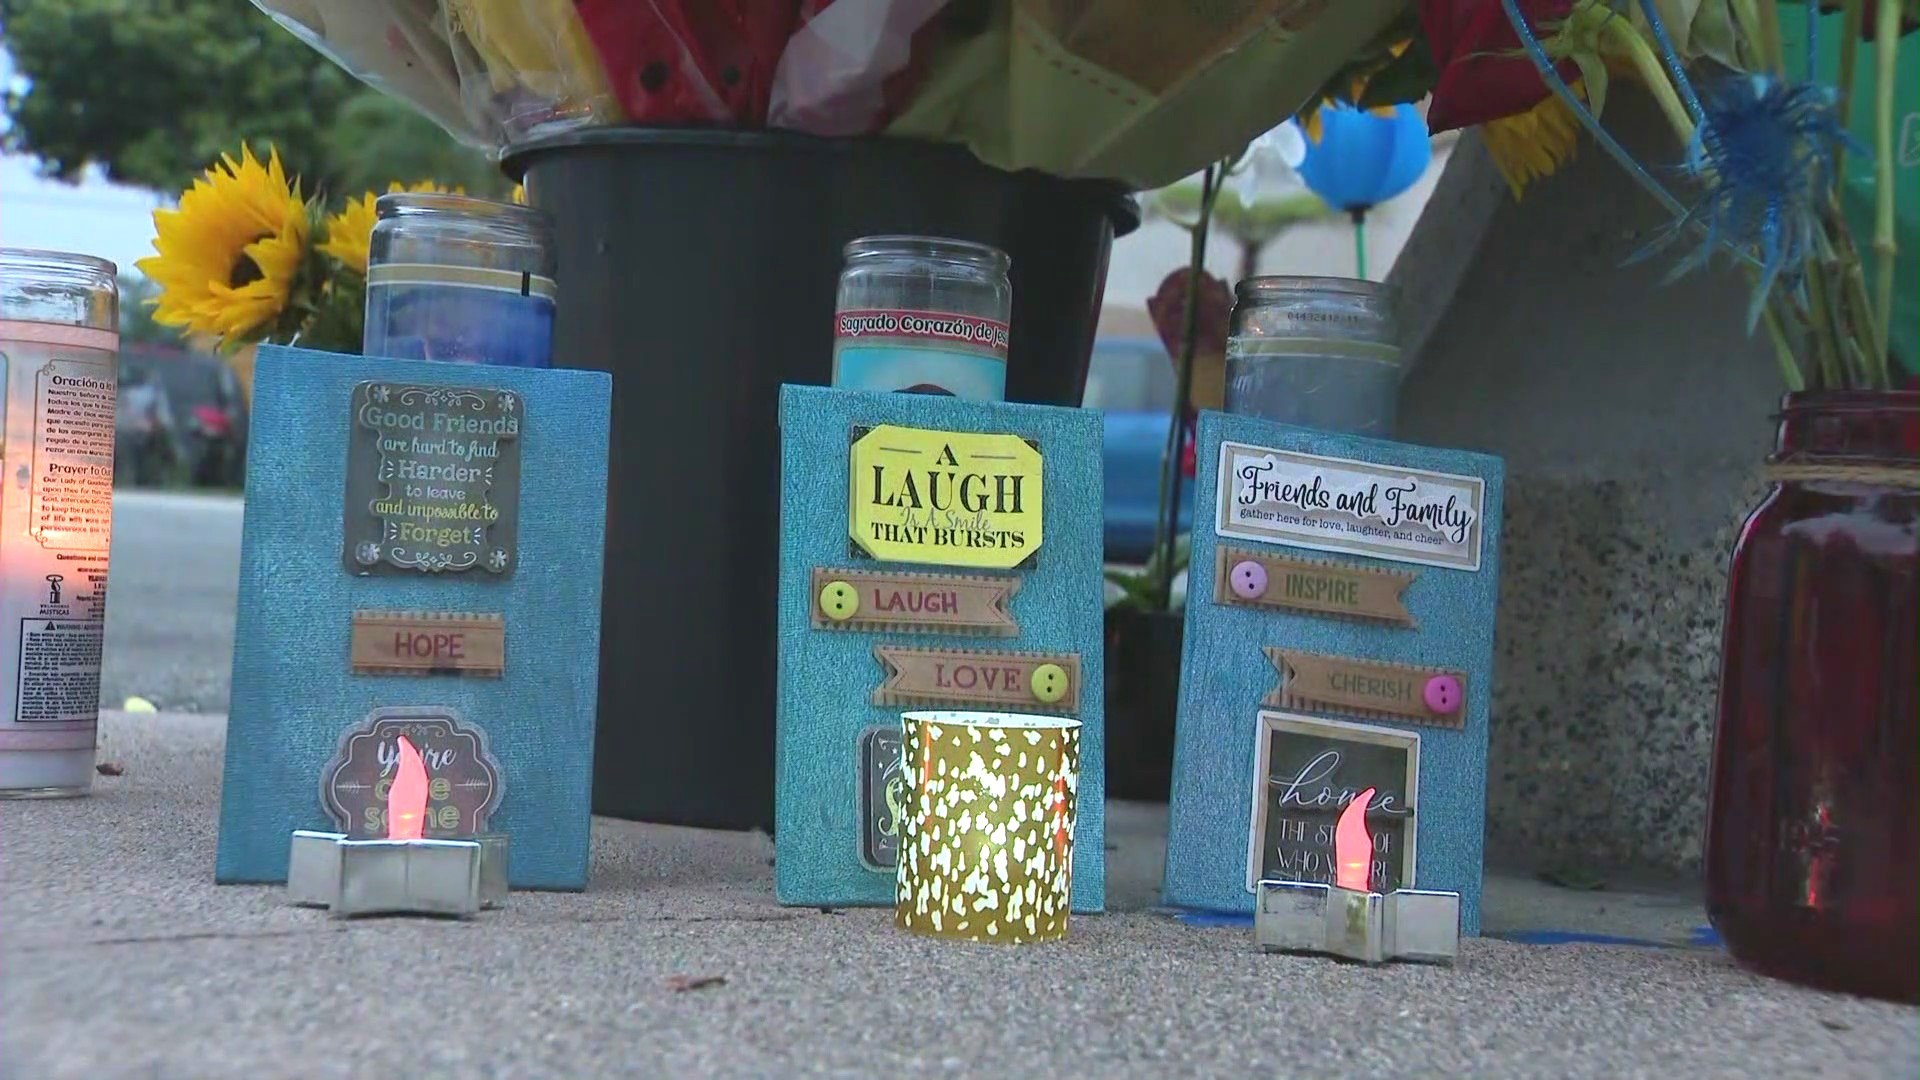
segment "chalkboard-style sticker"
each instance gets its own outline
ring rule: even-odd
[[[1038,713],[1074,715],[1078,713],[1081,678],[1079,654],[946,649],[880,645],[873,652],[887,674],[883,683],[873,691],[872,703],[879,706],[942,705],[983,706]]]
[[[1415,885],[1416,837],[1420,735],[1414,732],[1277,712],[1260,711],[1245,888],[1252,893],[1260,880],[1334,883],[1333,836],[1341,812],[1361,792],[1374,789],[1363,816],[1374,845],[1367,888],[1382,893]]]
[[[353,389],[344,514],[344,563],[354,575],[479,572],[484,576],[508,576],[517,561],[517,534],[524,400],[518,393],[493,389],[364,382]]]
[[[342,734],[338,748],[320,775],[320,801],[340,832],[354,838],[386,838],[387,795],[398,763],[397,738],[404,735],[420,754],[427,770],[428,796],[423,834],[427,838],[470,837],[485,833],[505,794],[501,767],[489,748],[486,732],[449,707],[429,705],[379,708]]]
[[[885,425],[853,429],[849,458],[848,532],[851,555],[885,561],[985,569],[1007,569],[1028,565],[1041,548],[1044,498],[1042,456],[1036,442],[1011,434],[942,431]]]
[[[902,731],[899,725],[876,725],[865,730],[860,737],[861,798],[862,803],[861,862],[869,869],[891,873],[896,869],[901,823],[907,808],[908,791],[907,779],[903,773]]]
[[[1402,596],[1417,574],[1327,560],[1312,559],[1222,544],[1216,548],[1215,603],[1286,610],[1372,621],[1413,628],[1416,624]]]
[[[1464,671],[1399,664],[1359,658],[1326,655],[1269,646],[1263,650],[1280,675],[1280,683],[1261,703],[1266,706],[1312,712],[1332,712],[1458,729],[1464,725],[1467,676]]]
[[[350,665],[354,673],[419,675],[441,673],[499,677],[505,672],[505,623],[500,614],[387,611],[354,611],[351,618]]]
[[[1483,478],[1288,451],[1223,441],[1220,448],[1214,530],[1219,537],[1275,544],[1470,571],[1480,569],[1486,485]]]
[[[820,629],[873,630],[978,634],[985,636],[1015,636],[1019,629],[1007,605],[1021,584],[1019,577],[951,575],[814,567],[810,578],[811,625]]]

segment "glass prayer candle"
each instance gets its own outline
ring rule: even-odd
[[[1363,280],[1274,276],[1248,278],[1238,283],[1226,356],[1225,412],[1324,430],[1390,438],[1395,426],[1398,390],[1403,372],[1395,314],[1396,292],[1391,286]]]
[[[92,788],[111,526],[118,354],[116,266],[82,255],[0,248],[0,366],[5,382],[4,472],[0,474],[0,673],[0,797],[82,796]]]
[[[1012,292],[1009,256],[993,247],[958,240],[915,236],[874,236],[854,240],[844,248],[846,263],[838,287],[832,386],[857,390],[918,393],[994,402],[1005,400]]]
[[[363,352],[370,356],[543,368],[550,367],[556,292],[552,222],[547,214],[527,207],[441,193],[391,193],[378,197],[369,258]]]

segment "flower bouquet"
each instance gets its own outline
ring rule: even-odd
[[[251,344],[270,342],[354,354],[361,350],[367,264],[377,195],[370,191],[329,212],[323,197],[303,198],[300,178],[288,176],[275,148],[263,164],[244,143],[238,160],[227,154],[181,195],[177,208],[154,211],[154,254],[135,263],[160,289],[153,303],[155,322],[213,342],[220,353],[230,357]],[[389,191],[455,191],[424,180],[409,187],[393,182]]]
[[[582,128],[619,125],[775,128],[835,137],[877,134],[963,144],[991,165],[1079,178],[1118,178],[1147,189],[1171,182],[1237,149],[1271,125],[1392,19],[1404,0],[1210,0],[1098,0],[1067,5],[1044,0],[357,0],[253,0],[287,29],[370,84],[407,101],[470,144],[500,151]]]
[[[1569,159],[1584,134],[1674,216],[1635,258],[1680,252],[1672,276],[1718,262],[1736,265],[1752,284],[1748,326],[1765,327],[1787,388],[1888,388],[1898,381],[1890,356],[1895,271],[1895,98],[1898,39],[1920,25],[1920,3],[1883,0],[1419,0],[1417,15],[1392,29],[1410,34],[1421,47],[1363,53],[1329,83],[1325,95],[1370,107],[1432,94],[1427,117],[1433,133],[1478,125],[1491,156],[1517,195]],[[1634,159],[1600,122],[1614,80],[1630,80],[1648,90],[1674,133],[1674,159],[1649,163]],[[1863,245],[1842,212],[1838,193],[1849,165],[1874,173],[1873,235]],[[1820,71],[1817,46],[1823,10],[1843,13],[1837,71]],[[1875,97],[1870,103],[1854,101],[1862,39],[1873,51]],[[1850,117],[1864,107],[1873,109],[1872,146],[1849,133]],[[1799,63],[1788,63],[1790,29],[1801,34]]]

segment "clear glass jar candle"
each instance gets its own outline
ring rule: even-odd
[[[371,356],[541,368],[550,367],[556,295],[556,257],[551,216],[529,207],[441,193],[389,193],[376,199],[376,223],[370,241],[363,354]]]
[[[983,401],[1004,401],[1012,294],[1009,256],[993,247],[964,241],[920,236],[875,236],[854,240],[844,248],[846,263],[838,287],[832,386],[859,390],[936,394]]]
[[[4,472],[0,477],[0,797],[75,796],[90,791],[94,770],[111,525],[118,358],[117,281],[113,263],[83,255],[0,248],[0,364],[6,386]]]
[[[1396,290],[1378,282],[1339,278],[1268,276],[1245,279],[1238,284],[1226,359],[1225,411],[1323,430],[1391,438],[1396,421],[1398,389],[1403,372],[1395,311]]]

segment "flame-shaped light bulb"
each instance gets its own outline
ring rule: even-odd
[[[388,838],[392,840],[417,840],[423,837],[428,790],[428,780],[423,760],[418,751],[405,736],[398,736],[396,772],[389,790],[387,802]]]
[[[1373,841],[1365,822],[1366,809],[1376,790],[1370,787],[1357,794],[1342,812],[1337,821],[1334,838],[1335,884],[1339,888],[1360,891],[1368,891]]]

